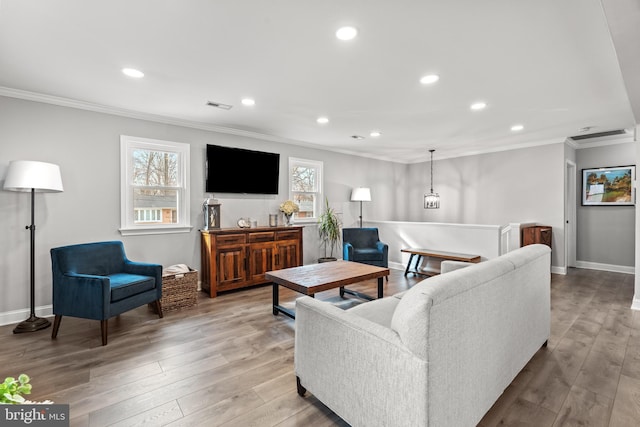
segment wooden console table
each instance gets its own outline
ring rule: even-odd
[[[302,265],[303,259],[302,232],[302,226],[283,227],[229,228],[206,230],[201,230],[201,272],[202,288],[209,293],[211,298],[216,297],[218,292],[246,287],[269,282],[264,276],[267,271],[278,270]]]
[[[473,263],[479,263],[482,256],[466,254],[441,251],[437,251],[429,249],[415,248],[407,248],[400,251],[408,254],[409,252],[410,256],[404,275],[406,276],[409,272],[416,274],[430,276],[440,274],[440,263],[444,260],[449,260]],[[418,270],[419,265],[423,257],[427,258],[427,269]],[[413,259],[417,254],[417,258],[415,263],[414,270],[409,270]]]

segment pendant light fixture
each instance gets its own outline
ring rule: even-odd
[[[434,149],[430,149],[429,151],[431,154],[430,164],[431,176],[431,182],[430,193],[424,195],[424,209],[438,209],[440,206],[440,198],[438,193],[434,193],[433,188],[433,157]]]

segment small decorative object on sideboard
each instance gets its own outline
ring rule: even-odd
[[[283,214],[284,218],[285,226],[289,226],[293,225],[293,214],[299,212],[299,206],[294,202],[290,200],[287,200],[280,205],[280,210]]]
[[[220,208],[221,204],[215,199],[210,197],[205,200],[203,204],[204,230],[214,229],[220,229]]]
[[[168,311],[191,307],[197,304],[197,289],[198,275],[197,271],[184,264],[177,264],[163,269],[162,284],[162,296],[161,303],[163,311]],[[151,307],[155,306],[152,303]]]
[[[276,214],[269,214],[269,226],[272,227],[277,227],[278,225],[278,215]]]
[[[251,224],[251,222],[250,218],[246,218],[242,217],[238,219],[237,224],[239,228],[250,228]]]

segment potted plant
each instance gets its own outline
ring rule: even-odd
[[[23,395],[31,394],[32,384],[31,386],[29,376],[25,374],[20,374],[17,379],[13,377],[6,377],[3,383],[0,383],[0,405],[7,404],[7,405],[32,404],[50,404],[54,402],[47,400],[40,402],[35,402],[25,399]]]
[[[21,395],[26,394],[30,394],[32,386],[29,384],[30,378],[25,374],[20,374],[17,380],[13,377],[9,377],[5,378],[4,383],[0,384],[0,404],[16,404],[25,403],[25,398]]]
[[[324,257],[319,258],[317,262],[323,262],[334,261],[338,258],[333,257],[334,249],[338,248],[341,239],[340,233],[341,225],[340,220],[335,212],[335,210],[330,207],[327,198],[325,198],[325,211],[320,216],[318,222],[318,227],[319,237],[324,247]],[[329,249],[329,256],[327,256],[327,249]]]

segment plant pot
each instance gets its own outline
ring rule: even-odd
[[[322,263],[327,262],[337,261],[337,258],[333,257],[320,257],[322,258],[318,258],[318,263]]]

